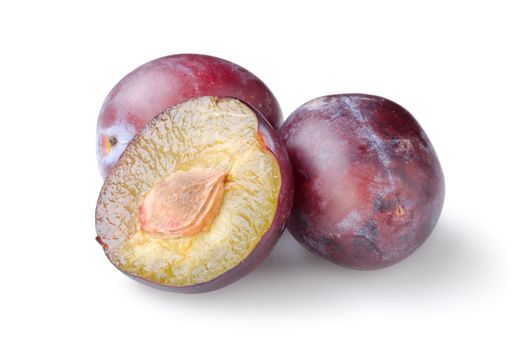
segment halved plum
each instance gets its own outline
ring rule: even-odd
[[[260,263],[270,252],[281,234],[290,213],[293,194],[292,173],[286,150],[267,121],[256,111],[241,101],[231,98],[201,97],[184,102],[162,113],[149,122],[128,146],[106,179],[100,194],[96,210],[97,241],[102,245],[107,256],[117,268],[135,278],[183,292],[203,292],[222,287],[242,277]]]
[[[386,267],[407,257],[429,237],[440,215],[444,199],[444,179],[441,167],[433,147],[424,131],[410,113],[399,105],[382,97],[358,94],[344,94],[321,97],[305,103],[291,114],[280,130],[281,135],[293,166],[295,185],[295,195],[293,212],[288,224],[288,229],[301,244],[313,252],[343,266],[360,269],[372,269]]]
[[[215,57],[197,54],[178,54],[155,59],[137,68],[118,82],[105,99],[98,118],[97,129],[97,155],[99,168],[104,179],[127,145],[149,120],[166,109],[192,98],[204,96],[228,96],[242,100],[256,109],[277,129],[282,123],[282,112],[276,99],[267,86],[257,77],[247,70],[229,61]]]

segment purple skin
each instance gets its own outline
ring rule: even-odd
[[[156,59],[137,68],[122,79],[110,92],[106,98],[99,114],[97,125],[97,155],[99,168],[103,178],[107,175],[131,139],[156,115],[170,107],[192,98],[204,96],[227,96],[236,98],[244,101],[256,109],[277,129],[283,121],[280,106],[269,88],[257,77],[245,69],[231,62],[216,57],[194,54],[177,54]]]
[[[409,256],[414,251],[428,238],[437,222],[443,205],[445,189],[442,170],[432,145],[423,130],[410,113],[397,104],[381,97],[358,94],[344,94],[321,97],[308,102],[291,114],[279,131],[287,149],[294,171],[295,194],[293,211],[288,223],[288,229],[297,240],[310,251],[342,266],[359,269],[378,269],[394,264]]]
[[[261,113],[249,105],[250,108],[255,111],[259,122],[258,133],[261,137],[266,148],[273,154],[277,161],[280,169],[281,177],[281,181],[276,213],[270,227],[264,234],[256,246],[248,256],[236,266],[210,281],[189,286],[176,287],[154,283],[138,276],[126,272],[120,269],[114,264],[119,270],[135,280],[157,289],[182,293],[202,293],[216,290],[228,285],[240,279],[249,273],[264,261],[271,252],[284,230],[292,209],[294,189],[292,169],[289,158],[284,145],[269,122],[265,119]],[[103,244],[97,236],[96,240],[103,246]],[[103,186],[101,193],[106,189]],[[103,198],[101,194],[99,198]]]

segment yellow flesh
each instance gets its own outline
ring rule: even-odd
[[[207,282],[236,266],[250,254],[274,219],[281,180],[279,167],[273,155],[263,146],[257,133],[258,123],[254,112],[237,100],[204,97],[181,104],[156,119],[154,127],[148,126],[128,148],[106,181],[96,211],[97,231],[112,262],[122,270],[154,282],[174,286],[184,286]],[[223,203],[218,214],[206,231],[190,236],[175,238],[165,238],[142,231],[139,224],[138,210],[144,196],[154,184],[177,171],[189,171],[198,168],[221,169],[226,175]]]

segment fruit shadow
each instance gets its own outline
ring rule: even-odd
[[[414,298],[430,299],[439,296],[462,296],[487,283],[492,274],[492,257],[483,255],[483,245],[475,239],[470,239],[470,232],[462,232],[461,224],[450,220],[441,220],[427,242],[410,257],[395,265],[384,269],[373,271],[359,271],[344,268],[312,254],[299,245],[286,230],[273,252],[261,266],[238,282],[219,290],[204,294],[186,295],[160,291],[144,286],[132,286],[133,290],[150,298],[159,298],[158,302],[180,303],[185,307],[229,313],[231,309],[243,312],[267,313],[273,311],[296,309],[309,304],[315,308],[373,300],[383,298],[396,300]]]

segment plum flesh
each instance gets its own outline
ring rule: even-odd
[[[164,110],[191,98],[205,96],[221,96],[234,97],[244,101],[260,112],[276,129],[282,123],[282,114],[278,102],[267,86],[257,77],[245,69],[231,62],[216,57],[194,54],[179,54],[160,58],[142,65],[127,75],[112,89],[106,98],[99,114],[97,126],[97,155],[99,168],[104,179],[129,142],[144,126],[151,119]]]
[[[180,292],[204,292],[222,287],[241,278],[267,257],[283,231],[291,209],[293,193],[292,173],[286,150],[269,123],[257,112],[239,100],[228,98],[203,97],[187,101],[165,111],[149,122],[131,142],[107,177],[101,191],[96,209],[96,223],[97,239],[111,262],[119,269],[135,279]]]
[[[301,244],[311,251],[336,263],[347,267],[361,269],[374,269],[389,266],[407,257],[429,237],[440,215],[444,199],[444,179],[441,167],[432,145],[425,133],[410,113],[397,104],[381,97],[358,94],[345,94],[321,97],[304,104],[291,114],[279,131],[285,144],[294,170],[295,192],[293,211],[288,224],[288,229]]]

